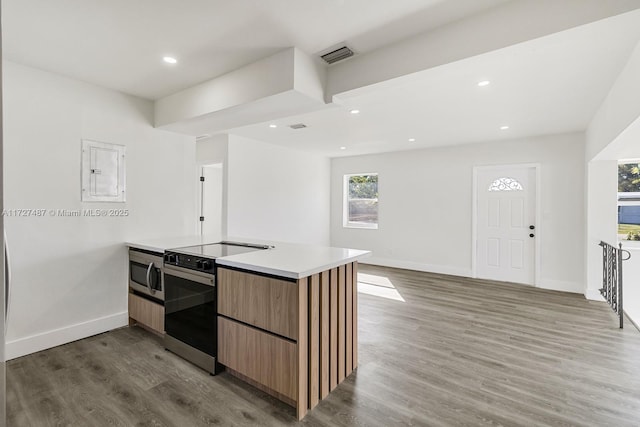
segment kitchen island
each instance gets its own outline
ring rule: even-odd
[[[216,258],[217,318],[217,360],[231,374],[296,408],[297,417],[301,419],[356,369],[358,363],[357,304],[357,278],[358,260],[368,256],[369,252],[360,250],[256,241],[249,239],[228,239],[272,245],[270,249]],[[165,247],[154,247],[144,243],[128,243],[130,247],[155,251],[169,249]]]

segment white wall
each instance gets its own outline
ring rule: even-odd
[[[329,200],[330,162],[328,158],[294,150],[230,134],[228,147],[227,180],[227,232],[229,236],[308,244],[320,244],[327,245],[329,241]]]
[[[1,290],[0,295],[0,393],[2,396],[0,399],[0,424],[5,423],[6,417],[6,385],[5,330],[5,292]],[[4,136],[2,119],[0,116],[0,209],[4,209],[3,198],[3,190],[4,186],[3,181],[3,134]],[[0,280],[4,290],[5,282],[4,261],[0,268],[1,276]],[[0,254],[2,254],[2,259],[4,260],[4,238],[2,238],[2,248],[0,248]],[[4,218],[0,216],[0,229],[4,230]],[[1,35],[0,36],[0,56],[2,53]],[[2,64],[0,61],[0,79],[2,75]],[[2,85],[0,85],[0,98],[2,95]],[[2,110],[2,103],[0,100],[0,115]]]
[[[599,290],[602,284],[602,250],[598,245],[601,240],[613,245],[617,244],[617,205],[618,163],[614,160],[606,161],[592,161],[587,164],[587,190],[586,209],[587,218],[586,227],[587,233],[586,248],[586,279],[585,296],[590,299],[601,300]]]
[[[15,357],[124,325],[127,321],[127,252],[123,242],[157,236],[194,234],[196,230],[195,144],[192,138],[152,129],[153,105],[147,101],[53,74],[12,63],[4,62],[4,99],[5,209],[47,209],[124,208],[131,213],[126,217],[6,217],[7,236],[11,251],[13,277],[7,348],[8,358]],[[81,138],[126,145],[127,203],[81,203],[80,198],[80,168]]]
[[[522,163],[539,163],[541,176],[541,217],[537,226],[541,247],[541,276],[536,280],[541,287],[582,293],[584,289],[584,213],[582,209],[584,201],[584,134],[569,134],[531,138],[523,140],[485,143],[454,147],[429,149],[333,159],[331,173],[331,245],[373,250],[373,256],[367,262],[385,265],[466,276],[472,275],[472,174],[473,166]],[[379,230],[347,229],[342,226],[343,174],[378,171],[379,175]]]
[[[638,152],[638,141],[634,136],[638,135],[640,111],[640,78],[640,42],[634,50],[627,63],[588,126],[586,133],[586,142],[585,159],[588,164],[586,208],[587,213],[585,259],[587,284],[585,290],[585,297],[598,300],[602,299],[598,291],[601,285],[601,249],[596,245],[602,240],[615,245],[617,238],[617,160],[636,156]]]
[[[220,164],[226,163],[228,142],[229,136],[226,134],[219,134],[203,140],[198,140],[196,143],[196,160],[199,165]]]
[[[640,72],[640,42],[634,50],[627,63],[588,126],[586,137],[587,144],[586,153],[586,160],[589,161],[593,159],[606,147],[611,143],[630,125],[640,116]]]

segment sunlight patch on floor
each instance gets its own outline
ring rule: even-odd
[[[358,273],[358,292],[365,294],[384,298],[397,301],[406,302],[404,298],[400,294],[388,277],[381,276],[361,273]]]

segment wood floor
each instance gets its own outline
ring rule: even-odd
[[[631,325],[620,331],[612,311],[603,303],[586,301],[582,296],[534,289],[521,286],[361,265],[361,280],[380,283],[380,290],[395,293],[384,277],[397,289],[396,300],[365,294],[360,294],[359,369],[303,420],[302,424],[322,426],[398,426],[402,425],[439,426],[483,425],[528,426],[640,426],[640,334]],[[225,373],[213,377],[165,350],[160,339],[136,327],[121,329],[7,362],[7,405],[9,426],[108,426],[297,425],[294,410]]]

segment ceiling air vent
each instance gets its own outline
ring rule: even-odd
[[[322,59],[329,64],[332,64],[345,59],[353,56],[354,52],[346,46],[344,46],[323,55],[320,55]]]
[[[293,124],[289,126],[292,129],[302,129],[308,127],[305,124],[301,123],[296,123],[298,124]]]
[[[204,134],[196,136],[196,142],[199,141],[201,141],[209,138],[212,136],[209,134]]]

